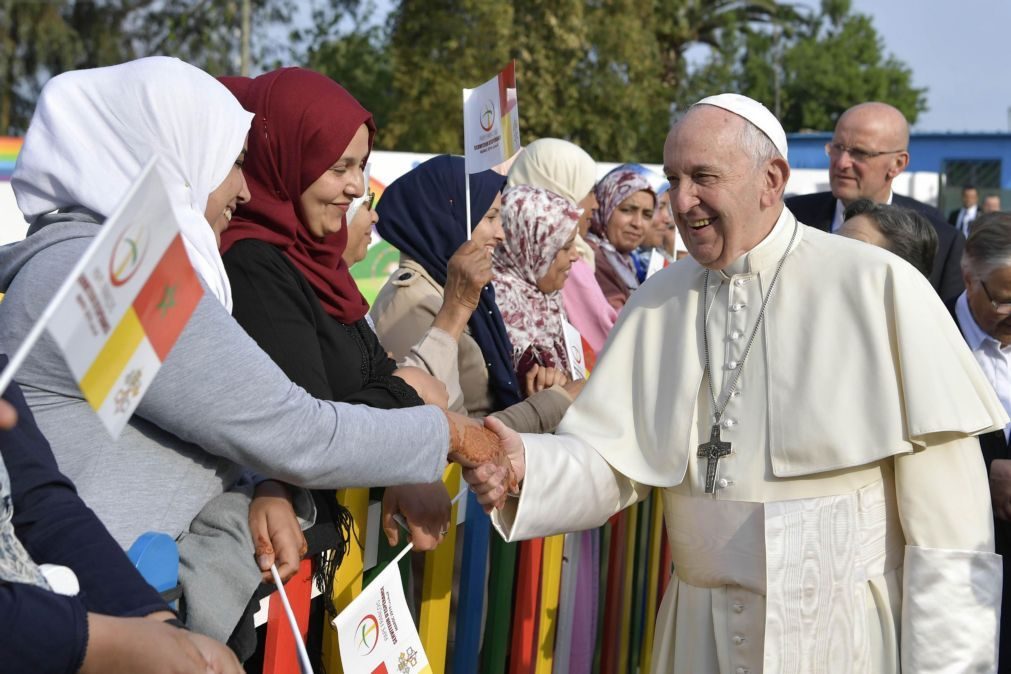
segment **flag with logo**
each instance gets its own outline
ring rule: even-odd
[[[513,156],[520,148],[520,139],[518,105],[516,92],[515,61],[508,64],[499,74],[476,88],[463,90],[464,136],[466,167],[468,173],[476,173],[493,168]]]
[[[146,165],[117,210],[107,219],[100,232],[50,305],[45,327],[60,348],[84,396],[113,437],[118,436],[184,328],[204,291],[189,261],[156,157]]]
[[[345,674],[431,674],[431,669],[406,601],[398,565],[394,559],[333,621],[337,634],[342,666]]]

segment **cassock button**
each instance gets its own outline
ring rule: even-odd
[[[743,335],[742,331],[737,330],[733,330],[729,335],[729,336],[731,340],[735,340],[740,339]]]
[[[747,280],[743,278],[737,278],[734,283],[736,287],[743,287],[747,282]]]
[[[744,644],[746,640],[743,636],[739,635],[734,635],[733,640],[734,644],[739,646]]]
[[[738,312],[746,307],[746,303],[735,303],[730,306],[730,312]]]
[[[730,393],[730,397],[733,398],[740,396],[741,393],[740,390],[735,389]]]
[[[744,609],[744,605],[743,604],[738,602],[733,605],[733,610],[737,613],[742,613]]]
[[[728,361],[725,365],[726,370],[733,370],[737,368],[738,366],[738,362],[734,360],[730,360],[732,361]]]
[[[723,427],[728,429],[731,428],[736,425],[737,422],[733,419],[725,419],[722,423]]]
[[[749,670],[746,668],[742,667],[738,667],[736,670],[736,674],[749,674]]]
[[[728,487],[730,483],[727,479],[723,478],[722,478],[718,480],[717,484],[719,488],[724,489]]]

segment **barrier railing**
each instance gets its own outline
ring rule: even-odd
[[[471,497],[464,517],[454,509],[449,532],[437,550],[425,554],[418,630],[434,673],[568,674],[570,666],[582,672],[591,660],[593,673],[620,674],[649,671],[657,607],[672,570],[663,527],[662,497],[656,489],[648,499],[619,514],[599,530],[508,544],[490,532],[489,520]],[[333,600],[339,611],[361,592],[366,575],[367,530],[380,537],[378,527],[368,527],[370,513],[367,489],[353,489],[338,491],[338,500],[353,513],[356,534],[336,576]],[[292,641],[279,633],[288,630],[281,616],[268,626],[276,636],[267,637],[271,657],[265,660],[264,674],[298,674]],[[321,660],[327,673],[342,672],[335,632],[325,624]],[[301,605],[307,606],[311,564],[305,562],[301,571],[286,587],[305,598]],[[457,493],[460,483],[459,468],[452,465],[443,477],[449,493]],[[456,570],[453,563],[459,538],[462,559]],[[591,538],[599,540],[599,555],[595,556]],[[598,579],[587,572],[599,564]],[[588,582],[576,581],[581,572]],[[596,612],[596,623],[587,615]]]

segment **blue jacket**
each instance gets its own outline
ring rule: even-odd
[[[81,590],[77,597],[65,597],[33,585],[0,582],[0,669],[6,672],[76,672],[82,663],[87,644],[87,612],[115,616],[141,616],[168,609],[164,601],[143,579],[92,511],[82,502],[70,480],[60,473],[47,441],[39,431],[18,387],[13,383],[2,397],[17,409],[20,421],[12,431],[0,431],[0,454],[10,477],[15,535],[35,562],[57,564],[69,567],[77,574]],[[7,365],[7,358],[0,355],[0,371]]]

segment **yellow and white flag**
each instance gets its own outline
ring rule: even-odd
[[[114,438],[118,436],[177,339],[204,292],[189,260],[165,186],[157,158],[151,159],[56,296],[40,320],[60,348],[85,397]]]
[[[414,546],[408,545],[332,622],[337,631],[341,663],[345,674],[431,674],[431,668],[406,601],[397,561]]]
[[[463,90],[464,134],[466,169],[468,173],[476,173],[493,168],[513,156],[520,148],[520,135],[515,73],[515,62],[511,61],[500,73],[477,88]]]

